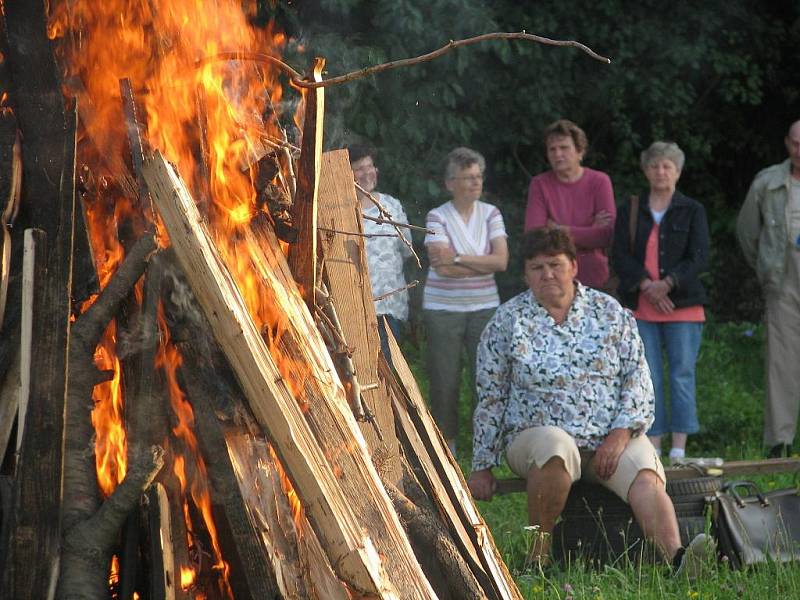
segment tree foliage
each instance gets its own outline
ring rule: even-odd
[[[591,145],[585,163],[610,173],[619,202],[644,186],[637,155],[655,139],[676,140],[688,157],[679,188],[707,205],[715,248],[711,281],[714,311],[724,318],[754,317],[758,309],[758,290],[752,273],[744,267],[732,236],[734,217],[757,170],[784,158],[783,137],[789,123],[798,118],[800,58],[794,46],[800,32],[800,5],[739,0],[707,3],[665,3],[652,0],[584,3],[544,0],[534,2],[446,0],[428,4],[417,0],[311,0],[283,6],[278,17],[295,41],[286,59],[297,65],[310,65],[312,56],[325,56],[329,77],[377,63],[422,54],[457,39],[494,31],[525,31],[554,38],[579,40],[613,61],[606,66],[574,48],[560,48],[515,41],[486,43],[457,50],[436,61],[393,71],[329,89],[326,94],[326,142],[330,149],[367,139],[380,149],[381,189],[401,197],[413,221],[421,224],[428,209],[446,200],[441,183],[442,159],[451,148],[466,144],[487,156],[487,196],[502,208],[513,249],[520,235],[529,177],[547,168],[541,138],[542,127],[560,117],[570,118],[586,129]],[[518,288],[519,270],[513,269],[499,280],[506,296]]]

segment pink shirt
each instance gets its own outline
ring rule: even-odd
[[[637,309],[634,313],[636,319],[652,322],[705,322],[704,307],[699,305],[674,309],[672,313],[665,313],[658,311],[654,305],[647,300],[644,294],[640,292]],[[659,225],[654,223],[647,241],[644,266],[651,280],[658,281],[660,272],[658,259],[659,251]]]
[[[548,218],[560,225],[567,225],[578,249],[578,280],[585,285],[596,288],[603,287],[609,276],[608,260],[605,251],[610,245],[613,234],[616,209],[611,181],[607,174],[584,166],[581,178],[575,182],[567,183],[560,181],[553,171],[548,171],[532,178],[529,189],[525,223],[525,230],[546,226]],[[595,215],[603,209],[613,217],[607,226],[601,227],[592,225]]]

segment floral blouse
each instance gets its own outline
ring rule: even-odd
[[[559,326],[528,290],[500,306],[482,334],[477,360],[477,386],[479,402],[474,414],[473,470],[487,469],[499,464],[503,451],[518,433],[525,429],[538,426],[556,426],[570,434],[580,448],[595,450],[613,428],[629,428],[638,434],[649,428],[654,418],[654,393],[643,346],[632,314],[612,298],[576,282],[576,296],[564,322]]]
[[[377,297],[402,288],[406,285],[403,268],[403,261],[412,255],[407,245],[397,235],[397,231],[392,225],[376,223],[365,219],[363,223],[364,233],[378,236],[366,238],[366,251],[373,297]],[[407,320],[409,311],[408,304],[408,290],[402,290],[375,302],[376,315],[390,315],[402,321]],[[376,193],[377,198],[383,207],[391,216],[392,220],[401,223],[408,223],[407,217],[399,200],[387,194]],[[363,214],[374,217],[380,217],[379,209],[372,205],[362,210]],[[400,232],[410,242],[410,236],[405,228],[400,228]]]

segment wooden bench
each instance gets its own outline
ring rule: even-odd
[[[782,458],[758,460],[725,462],[721,467],[699,467],[690,465],[677,467],[669,467],[664,470],[668,480],[688,479],[707,476],[736,477],[740,475],[759,475],[775,473],[800,472],[800,457]],[[496,494],[501,495],[526,491],[526,481],[521,478],[505,478],[498,480]]]

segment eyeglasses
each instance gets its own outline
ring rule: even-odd
[[[461,176],[448,178],[451,180],[461,180],[473,182],[478,181],[483,181],[484,177],[483,175],[472,175],[468,176]]]

